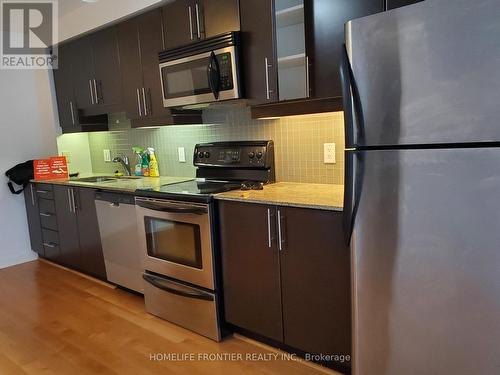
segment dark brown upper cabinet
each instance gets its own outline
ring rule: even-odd
[[[383,11],[384,7],[383,0],[362,0],[356,1],[334,0],[259,0],[255,1],[241,0],[241,22],[245,40],[250,42],[243,43],[243,52],[245,67],[246,96],[252,104],[280,104],[265,112],[267,116],[274,116],[305,113],[316,111],[339,110],[336,102],[340,103],[342,94],[339,75],[340,59],[344,37],[344,25],[348,20]],[[267,54],[274,57],[263,62],[261,54],[255,53],[251,41],[260,44]],[[291,113],[282,103],[290,103],[298,113]],[[267,42],[260,42],[264,28]],[[332,105],[325,105],[324,99],[332,100]],[[253,82],[265,82],[265,91],[260,85]],[[269,87],[273,95],[268,95]]]
[[[309,96],[313,98],[342,97],[342,93],[339,73],[342,49],[344,42],[344,26],[347,21],[383,11],[384,3],[380,0],[358,0],[354,1],[334,0],[304,0],[305,17],[306,54],[308,61],[308,79]]]
[[[64,129],[77,127],[79,123],[78,109],[76,104],[76,100],[73,89],[73,72],[72,68],[73,50],[73,45],[69,44],[59,46],[58,51],[58,69],[54,69],[54,79],[56,91],[56,96],[58,108],[60,126]]]
[[[102,113],[109,113],[119,109],[122,101],[121,90],[121,84],[120,63],[116,31],[116,27],[111,27],[78,39],[69,43],[73,49],[72,58],[73,62],[74,90],[76,100],[79,109],[83,110],[85,114],[94,115]]]
[[[176,0],[162,7],[165,36],[165,49],[169,49],[198,41],[205,38],[215,36],[230,31],[236,31],[240,30],[238,0]]]
[[[386,9],[389,10],[405,6],[417,3],[422,1],[424,0],[385,0],[386,5]]]
[[[278,101],[277,61],[274,40],[274,2],[269,0],[240,0],[241,28],[242,61],[244,90],[244,96],[248,99],[250,104],[259,104]]]
[[[123,102],[128,119],[135,120],[153,117],[170,116],[170,111],[163,106],[159,68],[158,55],[163,49],[162,20],[161,9],[156,9],[117,25],[123,87]]]

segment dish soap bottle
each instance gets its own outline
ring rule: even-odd
[[[158,162],[156,157],[154,148],[148,148],[149,158],[149,173],[150,177],[159,177],[159,171]]]
[[[150,175],[149,162],[148,152],[143,152],[142,155],[142,161],[141,168],[142,176],[147,177]]]
[[[137,176],[142,176],[142,154],[144,151],[145,150],[139,147],[132,147],[132,149],[137,159],[136,158],[136,163],[134,169],[134,174]]]

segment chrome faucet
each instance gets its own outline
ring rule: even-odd
[[[131,169],[129,159],[126,155],[119,155],[112,160],[114,164],[115,163],[121,163],[122,166],[125,171],[125,173],[127,176],[131,176]]]

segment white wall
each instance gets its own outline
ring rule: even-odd
[[[75,6],[61,13],[59,19],[59,40],[63,41],[107,24],[111,23],[147,8],[157,6],[161,3],[166,3],[173,0],[101,0],[95,3],[83,3],[79,6]]]
[[[57,154],[56,147],[56,137],[59,130],[51,88],[50,81],[52,74],[44,70],[0,70],[0,111],[1,115],[0,126],[0,170],[2,174],[17,163],[36,158],[42,158]],[[6,184],[7,180],[4,175],[0,188],[0,268],[36,259],[36,255],[30,248],[28,229],[23,195],[16,196],[11,194]]]

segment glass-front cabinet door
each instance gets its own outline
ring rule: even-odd
[[[275,13],[277,56],[278,56],[278,74],[279,96],[279,101],[304,98],[310,97],[309,76],[309,60],[306,53],[305,42],[304,0],[275,0]]]

